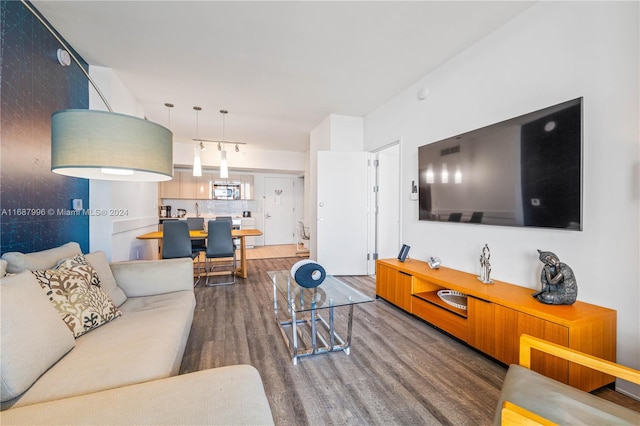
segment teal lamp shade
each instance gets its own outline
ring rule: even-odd
[[[126,115],[111,112],[81,109],[71,109],[52,113],[51,132],[51,170],[56,173],[69,176],[91,179],[126,181],[144,181],[155,182],[171,180],[173,176],[173,147],[172,132],[168,129],[150,121]]]

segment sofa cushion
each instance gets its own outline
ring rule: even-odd
[[[7,261],[3,259],[1,259],[0,262],[0,278],[4,277],[6,275],[7,271]]]
[[[7,269],[7,273],[17,273],[29,270],[44,270],[54,268],[60,260],[68,258],[82,253],[79,244],[75,242],[70,242],[61,246],[47,250],[26,254],[18,252],[8,252],[1,257],[8,262]]]
[[[80,254],[62,262],[56,270],[32,271],[33,275],[37,278],[42,288],[58,311],[63,320],[76,338],[118,317],[121,313],[105,292],[100,289],[98,276],[94,268],[85,260],[84,255]]]
[[[75,342],[73,336],[66,327],[31,273],[25,272],[19,274],[2,278],[0,289],[1,335],[0,346],[0,385],[1,400],[5,401],[16,397],[26,390],[46,371],[63,356],[74,347]]]
[[[586,425],[640,425],[640,413],[631,410],[604,399],[554,380],[529,369],[514,364],[510,366],[502,386],[501,392],[494,419],[494,425],[500,425],[503,401],[509,401],[552,422],[559,424]]]
[[[3,405],[3,408],[15,407],[80,395],[171,376],[178,374],[193,317],[195,298],[192,290],[138,298],[129,298],[120,308],[123,316],[76,339],[76,347],[48,371],[24,394],[18,399]]]
[[[127,297],[120,287],[117,284],[105,253],[101,251],[99,251],[84,255],[86,260],[86,261],[93,266],[98,275],[100,287],[110,298],[116,306],[119,306],[126,301]]]
[[[147,425],[196,425],[200,424],[231,425],[270,425],[274,424],[268,400],[259,373],[254,367],[247,365],[238,365],[205,370],[161,380],[157,380],[102,392],[3,411],[2,424],[49,425],[90,424],[125,425],[130,424]]]
[[[183,258],[156,260],[137,260],[111,263],[111,267],[118,286],[123,290],[127,297],[141,297],[179,291],[193,291],[193,260],[189,257]]]

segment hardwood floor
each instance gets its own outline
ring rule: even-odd
[[[350,356],[340,352],[301,358],[295,367],[273,316],[273,287],[265,271],[289,269],[299,257],[249,260],[249,277],[230,286],[214,287],[195,287],[197,302],[194,321],[180,373],[242,363],[254,365],[261,373],[276,425],[331,425],[335,424],[370,425],[406,425],[410,424],[475,425],[491,424],[506,368],[380,299],[354,308],[353,337]],[[369,277],[341,277],[346,283],[375,298],[375,281]],[[337,309],[336,324],[346,323],[345,310]]]
[[[260,259],[292,257],[308,258],[309,254],[308,250],[303,252],[302,251],[298,252],[296,244],[287,244],[285,245],[257,246],[251,249],[247,249],[247,259],[251,260]]]

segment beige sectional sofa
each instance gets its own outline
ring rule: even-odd
[[[273,420],[259,374],[252,366],[232,366],[177,376],[191,326],[195,304],[191,259],[122,262],[109,264],[102,251],[82,256],[99,278],[99,286],[118,311],[116,317],[74,338],[66,317],[48,300],[50,295],[31,271],[54,270],[61,261],[82,254],[77,243],[69,243],[58,248],[30,254],[6,253],[2,258],[3,275],[0,294],[2,335],[0,340],[1,372],[0,391],[2,398],[1,424],[225,424],[272,424]]]

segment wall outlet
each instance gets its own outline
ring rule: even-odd
[[[83,209],[83,204],[82,199],[73,199],[72,202],[72,210],[78,211]]]

